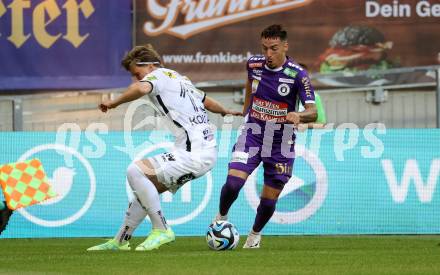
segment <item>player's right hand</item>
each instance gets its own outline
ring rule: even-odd
[[[295,112],[289,112],[286,116],[286,120],[287,122],[295,125],[296,127],[299,123],[300,125],[300,117],[299,113]]]
[[[105,113],[109,109],[110,109],[114,108],[112,103],[111,100],[106,100],[104,101],[98,106],[101,111]]]

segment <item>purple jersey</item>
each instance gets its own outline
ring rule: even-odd
[[[293,152],[294,148],[294,137],[292,126],[285,128],[287,112],[297,111],[300,100],[303,105],[309,103],[315,103],[314,91],[311,85],[307,72],[292,60],[288,58],[281,67],[274,69],[267,68],[264,56],[253,56],[247,62],[248,78],[252,85],[252,91],[250,105],[247,111],[246,130],[241,133],[234,147],[229,169],[235,169],[251,174],[262,161],[264,164],[264,183],[281,190],[291,177],[294,158]],[[254,129],[250,124],[257,124],[262,131],[258,134],[254,133]],[[273,139],[269,140],[266,131],[270,134],[273,129]],[[282,137],[285,132],[290,136]]]
[[[281,140],[287,113],[298,110],[299,100],[302,104],[315,103],[314,90],[306,70],[297,64],[292,59],[287,58],[285,63],[281,67],[273,69],[269,68],[266,64],[264,56],[261,55],[251,56],[247,63],[248,79],[252,85],[252,91],[250,105],[247,112],[247,123],[257,123],[262,129],[262,135],[267,121],[270,121],[282,124],[279,130],[275,130],[274,135],[274,140]]]

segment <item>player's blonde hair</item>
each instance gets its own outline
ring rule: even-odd
[[[156,51],[151,44],[147,44],[142,46],[136,46],[129,52],[125,55],[120,64],[129,72],[131,66],[136,65],[147,65],[138,63],[147,63],[156,65],[160,67],[162,66],[162,62],[160,56]]]

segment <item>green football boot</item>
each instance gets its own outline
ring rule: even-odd
[[[104,251],[108,250],[117,251],[130,251],[131,249],[128,241],[121,244],[117,241],[114,239],[112,239],[102,244],[91,247],[86,250],[89,251]]]
[[[171,228],[166,229],[168,230],[153,229],[152,231],[145,241],[136,247],[135,251],[149,251],[154,249],[158,249],[161,245],[175,241],[175,235]]]

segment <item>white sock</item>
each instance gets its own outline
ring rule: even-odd
[[[261,232],[255,232],[255,231],[251,229],[250,235],[261,235]]]
[[[161,210],[159,193],[154,185],[144,174],[139,167],[135,164],[130,164],[127,170],[127,178],[135,196],[136,196],[143,207],[145,208],[152,223],[152,229],[158,229],[167,230],[168,226],[164,217]]]
[[[224,215],[224,216],[219,213],[218,213],[215,218],[216,221],[227,221],[228,219],[228,215]]]
[[[125,241],[129,241],[134,231],[141,223],[145,219],[147,212],[138,201],[135,197],[132,202],[130,202],[126,213],[124,222],[121,227],[115,238],[119,243],[124,243]]]

